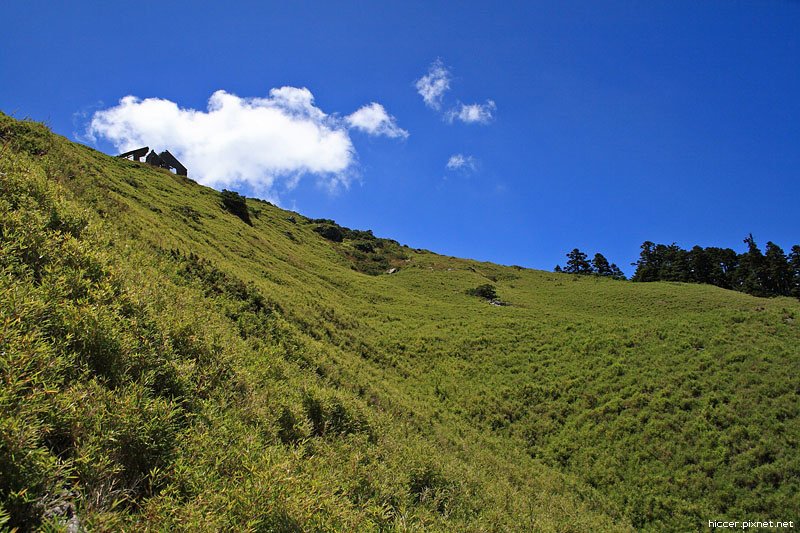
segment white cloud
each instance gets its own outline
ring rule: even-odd
[[[450,87],[450,73],[441,60],[437,59],[430,66],[427,74],[414,82],[418,92],[422,97],[426,105],[431,108],[438,110],[440,109],[444,94]]]
[[[448,160],[446,167],[449,170],[476,171],[478,166],[478,162],[477,159],[470,155],[464,155],[459,153],[451,156]]]
[[[115,106],[94,113],[87,129],[88,136],[93,140],[104,137],[122,152],[147,145],[159,151],[168,149],[188,167],[190,176],[201,183],[218,188],[246,183],[259,194],[274,196],[279,185],[291,189],[302,176],[308,174],[314,175],[330,188],[346,187],[355,174],[356,153],[345,121],[327,114],[315,105],[312,93],[306,88],[282,87],[271,90],[268,97],[244,98],[219,90],[210,97],[206,111],[180,108],[175,102],[158,98],[140,99],[134,96],[126,96]],[[398,136],[405,134],[379,104],[372,104],[367,109],[378,107],[387,119],[376,124],[379,134]],[[366,120],[361,109],[348,118]],[[365,121],[354,127],[364,127]]]
[[[458,105],[446,111],[442,111],[442,106],[445,93],[450,89],[451,73],[440,59],[436,59],[430,66],[427,74],[415,82],[418,93],[422,96],[424,101],[427,106],[437,111],[441,111],[443,117],[447,122],[452,123],[457,120],[469,124],[487,124],[493,120],[496,107],[495,101],[489,99],[483,104],[464,104],[459,102]]]
[[[468,124],[488,124],[493,118],[493,113],[496,109],[496,103],[492,100],[487,100],[485,104],[465,104],[461,103],[455,108],[448,111],[445,118],[450,122],[458,120]]]
[[[344,118],[351,128],[353,128],[363,131],[371,135],[378,136],[383,135],[392,138],[406,138],[410,135],[407,131],[402,129],[397,125],[395,117],[389,115],[381,104],[374,102],[362,107],[352,114]]]

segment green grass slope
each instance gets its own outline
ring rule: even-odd
[[[789,299],[760,299],[711,287],[664,283],[642,284],[548,273],[439,256],[247,199],[248,223],[224,207],[220,193],[158,168],[109,157],[51,134],[42,125],[0,118],[0,524],[27,529],[79,524],[90,529],[278,530],[611,531],[621,530],[684,531],[703,529],[710,518],[800,519],[799,393],[800,303]],[[492,282],[505,306],[495,306],[465,291]]]

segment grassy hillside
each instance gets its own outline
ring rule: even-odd
[[[799,407],[800,303],[789,299],[760,299],[711,287],[670,283],[640,284],[548,273],[440,256],[247,199],[245,216],[223,203],[221,194],[158,168],[109,157],[51,134],[43,126],[0,116],[0,523],[25,529],[79,523],[90,529],[280,530],[605,531],[627,530],[678,531],[702,529],[710,518],[800,519]],[[505,306],[492,305],[467,290],[492,283]]]

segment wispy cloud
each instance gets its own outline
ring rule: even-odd
[[[478,167],[478,162],[476,158],[470,155],[466,155],[458,153],[451,156],[448,160],[446,166],[448,170],[455,170],[475,172]]]
[[[465,104],[461,103],[455,108],[448,111],[445,116],[449,123],[457,120],[469,124],[487,124],[493,120],[494,116],[493,114],[496,109],[496,103],[492,100],[487,100],[485,104]]]
[[[422,97],[426,105],[431,108],[437,110],[441,109],[444,94],[450,89],[450,72],[441,60],[437,59],[430,66],[427,74],[414,82],[418,92]]]
[[[278,188],[290,188],[296,185],[301,176],[313,175],[324,185],[331,189],[347,186],[356,174],[356,152],[348,131],[349,126],[364,129],[369,133],[400,137],[407,135],[380,104],[371,104],[344,119],[326,113],[316,106],[313,95],[307,88],[283,87],[272,89],[267,97],[243,98],[220,89],[209,98],[207,110],[186,109],[167,99],[126,96],[115,106],[94,113],[87,128],[87,136],[93,140],[106,139],[122,152],[147,145],[160,150],[168,149],[188,167],[192,178],[204,184],[218,188],[246,184],[259,194],[274,197]]]
[[[444,119],[451,124],[455,121],[460,121],[467,124],[489,124],[493,119],[497,106],[493,100],[487,99],[485,103],[464,104],[460,102],[454,107],[443,111],[444,95],[450,88],[451,72],[444,64],[441,59],[437,59],[429,66],[428,73],[415,82],[417,90],[428,107],[441,112]]]
[[[398,126],[395,117],[389,115],[381,104],[374,102],[364,106],[345,118],[346,121],[349,126],[375,136],[386,136],[392,138],[407,138],[410,133]]]

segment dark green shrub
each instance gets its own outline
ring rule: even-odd
[[[355,242],[353,246],[358,250],[367,253],[372,253],[376,250],[375,249],[372,243],[368,242]]]
[[[355,230],[347,228],[342,228],[345,230],[346,238],[353,240],[370,241],[378,241],[371,230]]]
[[[408,259],[406,255],[397,241],[375,237],[371,230],[356,230],[341,226],[329,219],[311,219],[307,222],[315,224],[313,230],[327,240],[338,243],[346,241],[351,244],[351,247],[336,248],[351,263],[352,270],[371,275],[379,275],[385,273],[392,265],[394,261]]]
[[[172,208],[174,211],[186,219],[191,221],[195,223],[199,223],[201,217],[199,212],[193,208],[189,206],[181,206]]]
[[[344,239],[344,234],[341,227],[336,225],[328,224],[322,224],[315,227],[313,230],[324,238],[333,242],[342,242]]]
[[[234,191],[230,191],[225,188],[221,193],[221,202],[223,209],[240,218],[242,221],[251,226],[252,224],[246,202],[246,198]]]
[[[496,289],[493,285],[489,284],[484,284],[475,288],[466,290],[466,294],[469,295],[474,296],[482,298],[489,300],[493,300],[497,299]]]

